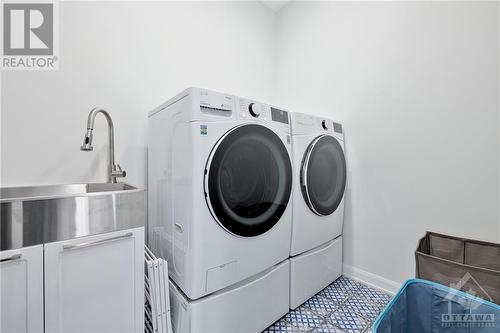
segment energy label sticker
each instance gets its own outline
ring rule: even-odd
[[[203,135],[207,135],[207,125],[200,125],[200,134]]]

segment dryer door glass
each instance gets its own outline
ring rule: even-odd
[[[272,131],[264,126],[250,124],[240,126],[231,130],[222,137],[215,147],[208,161],[205,176],[205,193],[208,205],[214,217],[225,229],[234,234],[247,237],[256,236],[266,232],[277,223],[285,210],[290,197],[292,178],[291,164],[288,152],[282,140]]]
[[[311,210],[317,215],[324,216],[332,214],[337,208],[342,200],[346,183],[346,164],[344,154],[341,145],[334,137],[327,135],[323,135],[318,137],[311,143],[306,151],[302,164],[300,180],[302,192],[305,200]]]

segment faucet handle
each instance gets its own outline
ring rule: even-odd
[[[118,164],[117,163],[114,167],[114,170],[112,172],[112,176],[122,178],[122,177],[126,177],[126,171],[122,170],[121,166]]]

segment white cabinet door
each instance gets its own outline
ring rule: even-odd
[[[25,332],[43,332],[43,245],[28,247],[0,252],[0,332],[12,333]]]
[[[144,302],[144,264],[143,260],[144,242],[144,228],[126,230],[70,240],[45,244],[45,328],[47,333],[94,332],[144,332],[143,308]]]

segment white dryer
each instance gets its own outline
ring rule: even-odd
[[[236,294],[227,291],[232,287],[242,289],[247,281],[266,271],[264,280],[259,276],[259,286],[270,280],[275,285],[284,272],[289,272],[289,263],[278,265],[288,258],[290,249],[291,219],[290,199],[292,188],[292,175],[289,112],[248,99],[198,88],[189,88],[150,113],[148,123],[149,131],[148,176],[149,181],[148,244],[155,253],[169,261],[169,276],[186,297],[186,302],[206,297],[220,300],[220,294]],[[283,315],[288,308],[289,299],[276,295],[276,307]],[[233,301],[221,302],[217,309],[224,312],[239,306]],[[204,298],[203,302],[192,302],[207,309],[216,304]],[[289,280],[278,282],[287,289]],[[267,286],[262,291],[273,290]],[[265,305],[251,304],[256,307]]]
[[[291,117],[294,174],[292,224],[292,235],[290,257],[290,308],[294,309],[340,276],[342,271],[342,234],[344,211],[344,194],[346,183],[347,170],[344,152],[344,137],[341,125],[331,120],[294,112]]]

